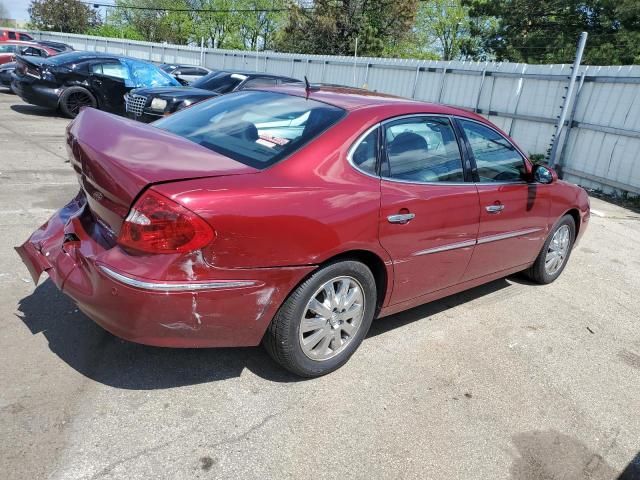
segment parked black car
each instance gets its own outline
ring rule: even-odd
[[[124,95],[133,88],[148,87],[180,87],[179,82],[152,63],[130,58],[92,52],[75,51],[46,58],[18,56],[12,89],[24,100],[29,103],[54,109],[60,109],[66,116],[74,118],[83,106],[89,106],[121,115],[125,114]]]
[[[0,65],[0,87],[9,88],[11,87],[12,75],[15,70],[16,66],[16,62],[11,62]]]
[[[41,45],[45,46],[54,50],[60,53],[64,53],[74,51],[76,50],[73,47],[65,43],[47,40],[36,40],[35,42]]]
[[[198,66],[179,64],[161,64],[160,68],[178,80],[182,85],[190,85],[194,82],[209,74],[212,71],[204,67]]]
[[[143,88],[132,90],[126,97],[126,110],[129,117],[146,123],[151,122],[195,103],[220,95],[247,88],[257,88],[267,86],[271,86],[288,83],[299,83],[300,81],[292,78],[257,72],[221,71],[214,71],[189,86],[173,88]]]

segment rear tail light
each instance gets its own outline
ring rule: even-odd
[[[192,251],[202,248],[214,240],[215,234],[212,228],[203,219],[193,212],[170,199],[151,190],[147,190],[136,202],[123,223],[118,239],[118,244],[126,248],[147,253],[157,253],[161,254]]]

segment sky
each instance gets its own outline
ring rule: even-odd
[[[29,20],[29,15],[27,10],[31,0],[0,0],[0,2],[4,4],[9,13],[10,18],[13,18],[17,20]]]

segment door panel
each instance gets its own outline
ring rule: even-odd
[[[534,261],[547,235],[547,220],[550,206],[549,191],[544,185],[532,184],[505,184],[501,185],[477,184],[480,202],[480,225],[477,244],[464,279],[468,280]],[[500,207],[500,210],[488,211],[492,207]]]
[[[401,302],[456,284],[461,280],[472,254],[478,229],[479,208],[477,190],[474,184],[446,185],[428,185],[399,183],[383,179],[381,183],[381,193],[380,242],[392,258],[394,266],[394,283],[391,304]],[[414,218],[405,224],[388,222],[388,217],[396,214],[415,214]]]
[[[459,119],[458,123],[465,138],[467,149],[471,158],[479,196],[480,208],[480,223],[477,244],[463,280],[469,280],[531,262],[535,259],[546,237],[547,223],[550,205],[549,190],[545,185],[526,182],[527,168],[526,160],[510,141],[496,130],[478,122]]]
[[[394,286],[390,303],[406,301],[458,283],[462,278],[474,248],[480,213],[476,186],[470,182],[464,183],[465,176],[460,149],[451,123],[447,118],[435,116],[415,116],[386,123],[383,127],[383,152],[381,160],[381,191],[380,242],[392,258],[394,267]]]

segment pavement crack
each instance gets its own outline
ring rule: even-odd
[[[113,470],[119,466],[141,457],[147,454],[160,450],[177,441],[177,440],[182,437],[178,437],[163,443],[150,447],[141,450],[132,455],[120,459],[116,461],[111,463],[98,472],[89,477],[92,480],[104,477],[110,474]]]
[[[223,440],[214,444],[210,445],[209,444],[209,448],[214,449],[219,447],[225,445],[236,443],[242,441],[246,439],[254,432],[260,429],[273,419],[279,416],[285,412],[275,412],[277,413],[270,414],[265,417],[258,423],[250,427],[242,433]]]

